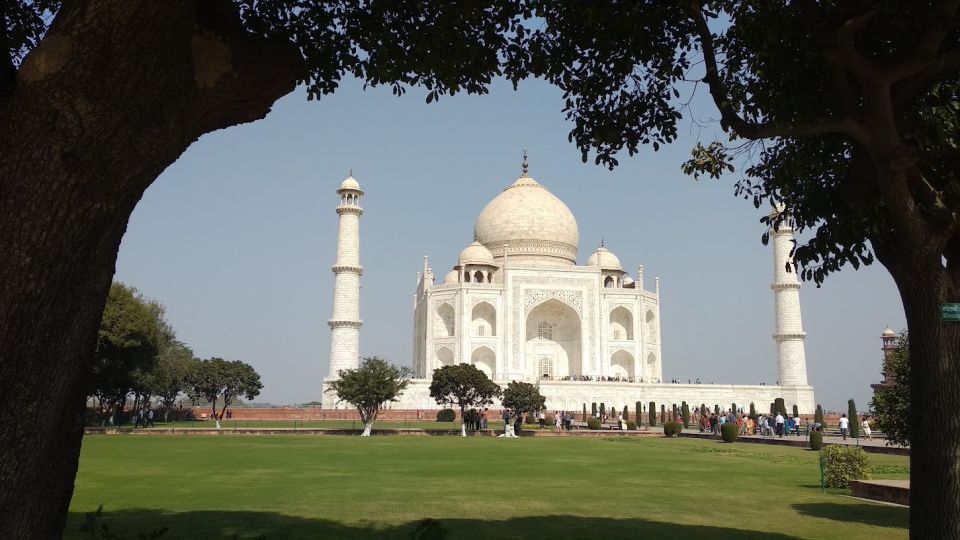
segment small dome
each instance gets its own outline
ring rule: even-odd
[[[892,329],[888,327],[883,331],[882,336],[885,337],[894,337],[897,335],[896,334]]]
[[[444,282],[445,284],[458,283],[459,281],[459,272],[456,270],[451,270],[445,277]]]
[[[627,275],[622,278],[622,284],[625,285],[630,285],[635,283],[635,281],[628,275]]]
[[[461,266],[468,265],[484,265],[493,266],[495,265],[493,257],[490,251],[480,242],[476,240],[463,250],[459,256],[459,263]]]
[[[342,190],[348,190],[361,191],[360,185],[357,180],[350,175],[343,181],[339,189]]]
[[[618,258],[609,250],[602,246],[590,256],[587,262],[587,266],[598,266],[604,270],[611,270],[622,271],[622,267]]]

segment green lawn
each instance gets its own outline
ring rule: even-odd
[[[587,538],[688,538],[775,539],[796,538],[879,539],[907,537],[907,509],[868,503],[842,496],[843,489],[821,494],[816,453],[792,448],[685,439],[591,438],[383,437],[285,436],[86,436],[66,536],[75,539],[84,514],[104,504],[104,521],[114,533],[133,536],[163,525],[171,528],[164,538],[286,538],[408,538],[417,522],[428,517],[440,520],[452,539]],[[878,478],[907,478],[906,457],[870,455]]]

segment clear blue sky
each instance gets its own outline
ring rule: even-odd
[[[262,376],[264,388],[258,402],[294,403],[320,399],[321,379],[326,376],[336,236],[336,189],[351,168],[366,192],[361,228],[363,356],[379,355],[409,366],[412,340],[412,296],[424,253],[430,255],[435,274],[441,278],[456,262],[458,252],[472,241],[473,222],[485,204],[519,176],[522,147],[529,148],[531,175],[566,202],[577,218],[580,232],[579,260],[582,264],[603,238],[634,277],[637,265],[644,263],[648,289],[661,276],[664,377],[735,383],[775,382],[771,249],[760,244],[762,211],[733,195],[733,179],[695,182],[679,170],[697,138],[710,141],[714,133],[684,119],[681,140],[655,153],[650,147],[631,158],[625,155],[614,172],[581,160],[579,151],[566,139],[570,126],[562,117],[560,92],[539,81],[528,81],[515,93],[507,83],[495,83],[490,95],[449,97],[428,105],[417,89],[398,99],[386,89],[365,90],[352,80],[333,95],[312,103],[299,91],[279,101],[266,120],[209,134],[190,147],[148,190],[133,215],[120,251],[115,278],[166,304],[168,317],[178,334],[201,357],[219,356],[251,363]],[[806,283],[801,292],[810,380],[822,405],[839,411],[852,396],[863,409],[872,395],[869,383],[880,381],[880,332],[888,325],[898,331],[906,326],[897,290],[882,266],[833,275],[821,289]],[[703,121],[716,113],[701,97],[694,102],[694,115]]]

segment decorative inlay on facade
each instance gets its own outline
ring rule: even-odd
[[[545,289],[527,289],[524,302],[524,313],[528,315],[532,308],[546,300],[552,299],[556,299],[572,307],[577,311],[578,315],[583,315],[582,300],[582,293],[580,291]]]

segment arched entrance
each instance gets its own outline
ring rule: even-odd
[[[632,379],[634,376],[634,358],[630,353],[624,350],[619,350],[611,356],[611,376],[618,377],[625,379]]]
[[[559,379],[572,375],[582,374],[582,334],[580,318],[575,310],[557,299],[550,299],[533,308],[527,316],[526,325],[525,370],[533,378],[542,378],[545,374],[548,378]]]
[[[491,349],[485,346],[483,346],[476,349],[471,356],[471,363],[477,368],[484,372],[488,377],[492,379],[494,374],[494,368],[496,365],[496,355]]]

